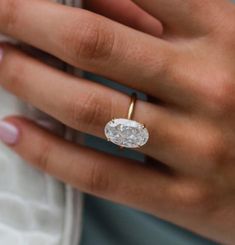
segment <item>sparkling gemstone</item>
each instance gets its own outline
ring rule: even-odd
[[[105,134],[108,140],[117,145],[127,148],[137,148],[142,146],[146,144],[149,138],[149,134],[147,129],[144,126],[144,125],[135,121],[126,119],[113,119],[112,121],[108,122],[106,126],[105,127]]]

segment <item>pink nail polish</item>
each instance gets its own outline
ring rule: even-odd
[[[11,145],[16,144],[19,137],[19,132],[18,128],[14,126],[15,125],[9,123],[5,121],[0,121],[0,139],[3,143]]]

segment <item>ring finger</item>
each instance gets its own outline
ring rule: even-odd
[[[122,118],[126,116],[130,100],[128,96],[113,90],[84,79],[80,79],[56,70],[26,55],[7,44],[4,48],[4,56],[0,68],[1,85],[17,96],[56,118],[62,122],[80,131],[100,137],[104,138],[104,125],[113,118]],[[196,137],[197,131],[191,127],[191,122],[182,115],[177,115],[177,113],[167,108],[138,100],[135,110],[134,119],[145,124],[150,133],[150,138],[148,143],[142,148],[140,148],[142,152],[160,161],[178,168],[190,168],[192,164],[200,162],[196,157],[192,158],[189,152],[194,149],[196,144],[203,148],[202,142],[197,143],[196,140],[192,141],[192,137],[199,140],[202,138]],[[187,166],[184,164],[187,160]]]
[[[107,122],[114,118],[126,118],[130,100],[129,96],[109,88],[81,78],[77,78],[55,69],[32,58],[10,45],[4,45],[4,53],[0,68],[1,85],[6,89],[17,96],[56,118],[66,124],[80,131],[103,138],[104,136],[104,127]],[[152,104],[142,101],[138,101],[135,110],[134,118],[150,127],[152,121],[158,107]],[[163,111],[162,113],[159,106],[159,114],[163,117],[161,121],[165,120]]]

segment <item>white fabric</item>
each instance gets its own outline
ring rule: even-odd
[[[80,237],[82,200],[81,196],[78,192],[41,172],[35,169],[26,163],[18,156],[7,148],[7,147],[0,143],[0,245],[77,245]],[[16,98],[0,88],[0,118],[14,114],[18,114],[30,116],[36,118],[46,118],[46,116],[27,105],[22,103]],[[67,138],[70,138],[69,133],[67,133]],[[5,39],[1,35],[0,40]],[[74,1],[68,0],[70,4]]]

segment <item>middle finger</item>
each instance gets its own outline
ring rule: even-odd
[[[87,11],[69,7],[47,1],[37,0],[32,1],[24,0],[0,0],[0,32],[1,32],[23,41],[56,56],[66,62],[80,68],[106,77],[160,98],[174,96],[175,99],[181,97],[175,91],[162,93],[166,90],[160,87],[175,87],[175,81],[168,79],[169,74],[167,69],[173,69],[174,61],[171,61],[177,53],[172,43],[151,36],[140,32],[103,17]]]

